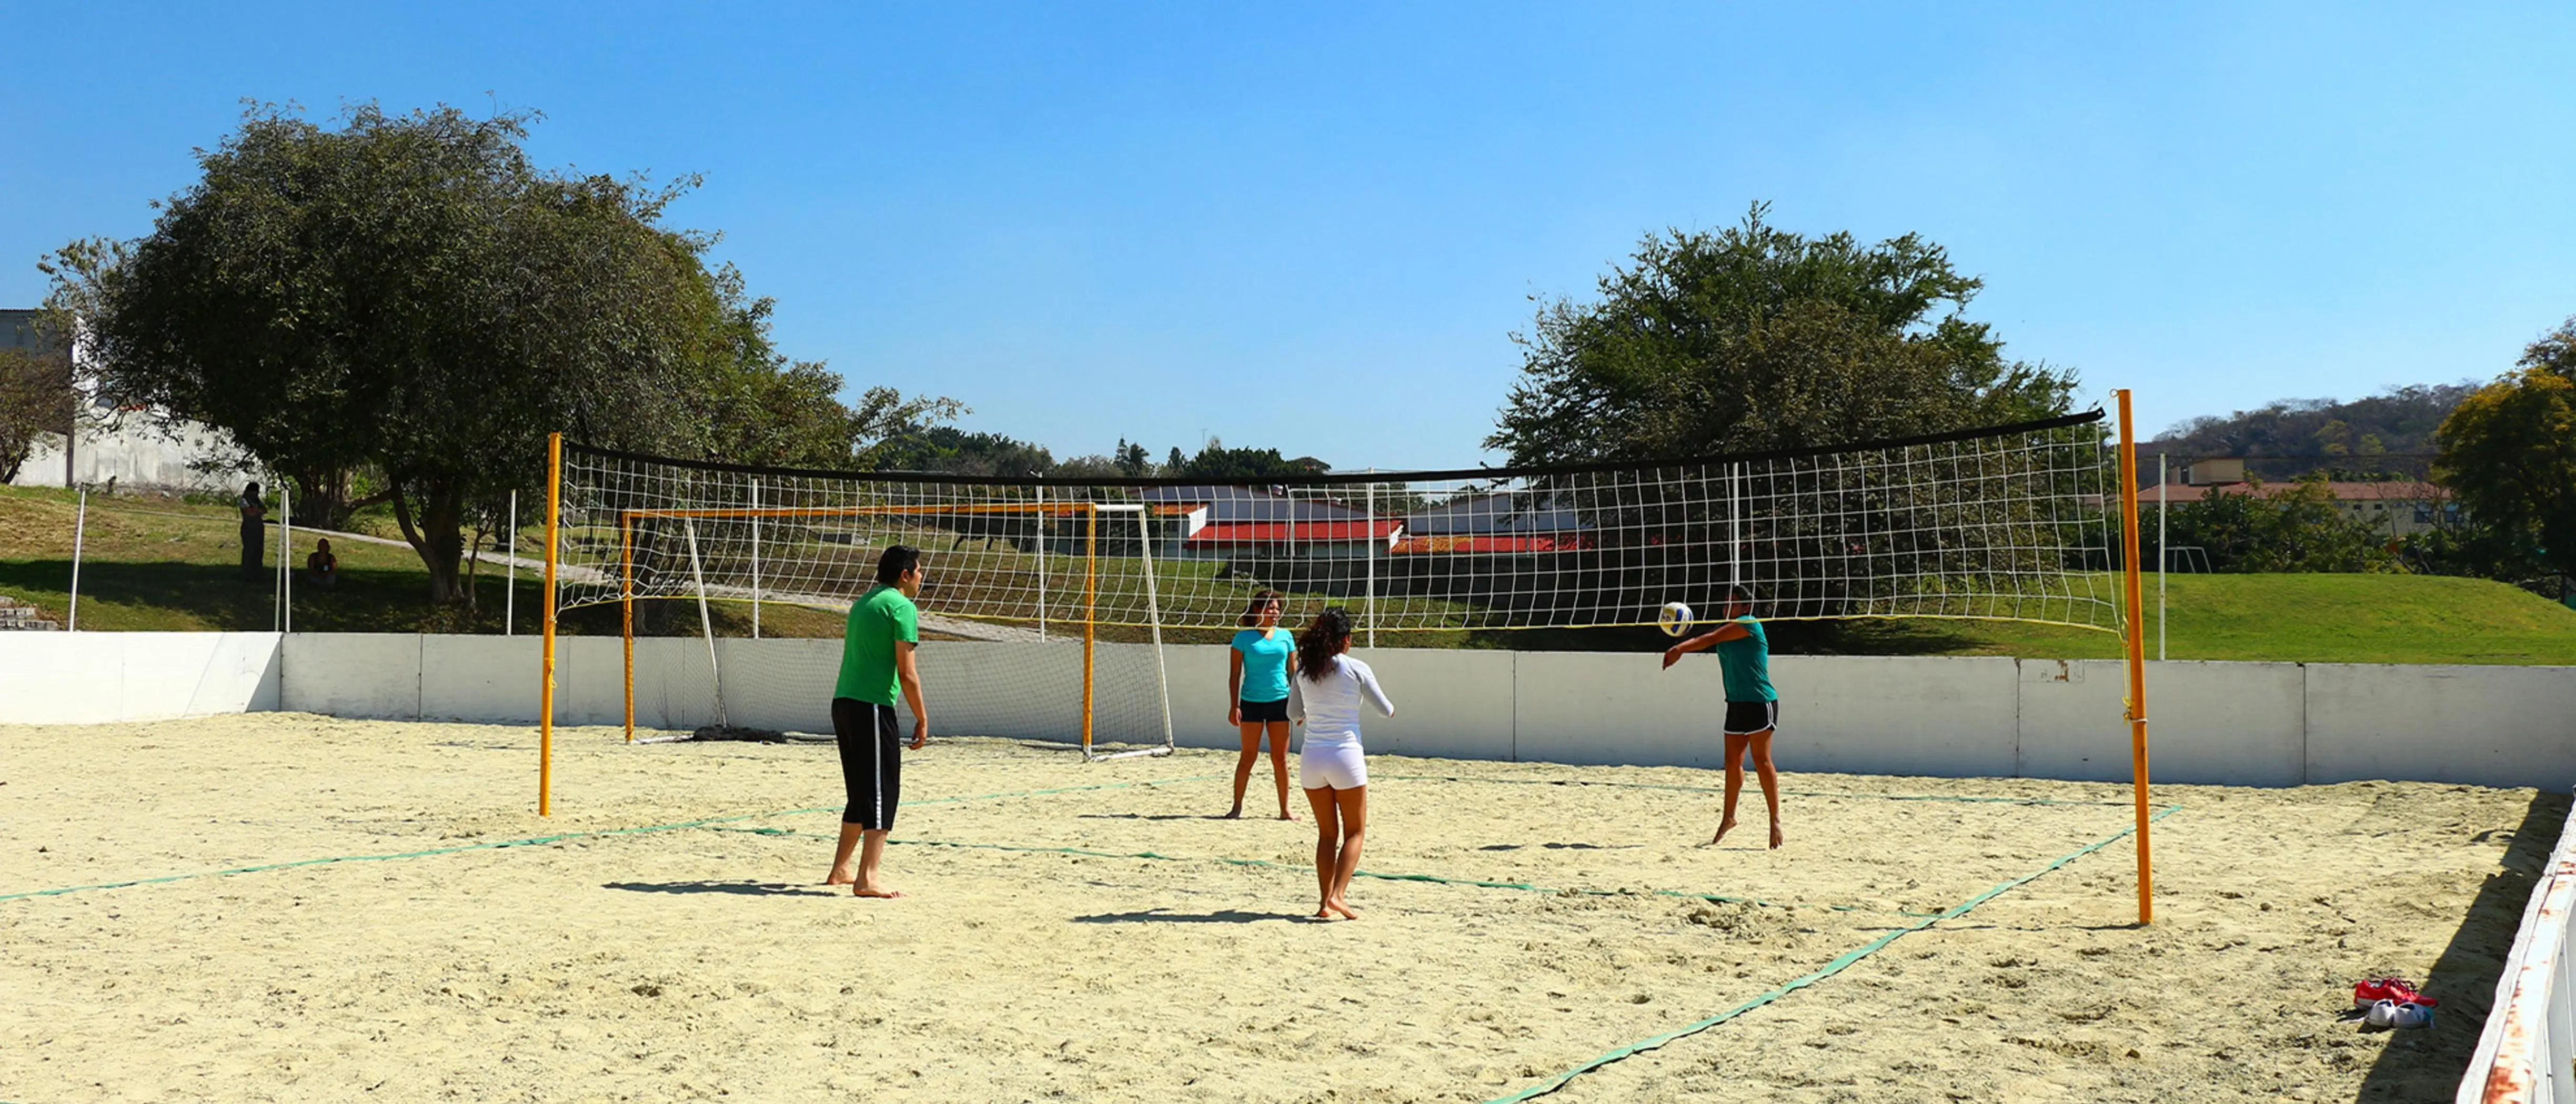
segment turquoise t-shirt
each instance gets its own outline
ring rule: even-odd
[[[1243,701],[1264,703],[1284,700],[1289,697],[1288,668],[1295,647],[1292,635],[1284,630],[1274,629],[1266,634],[1258,628],[1246,628],[1235,634],[1230,645],[1243,655],[1243,674],[1240,695]]]
[[[897,588],[879,583],[852,605],[848,618],[844,650],[835,696],[892,707],[900,700],[900,682],[896,666],[897,642],[918,642],[917,606]]]
[[[1715,647],[1720,663],[1726,700],[1730,702],[1767,702],[1778,700],[1767,674],[1767,637],[1760,621],[1748,614],[1733,621],[1746,629],[1747,636],[1719,642]]]

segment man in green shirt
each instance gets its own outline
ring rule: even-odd
[[[1749,749],[1770,816],[1769,846],[1777,850],[1784,842],[1779,803],[1777,774],[1770,751],[1779,713],[1778,699],[1767,675],[1767,636],[1759,620],[1752,615],[1753,591],[1741,584],[1730,584],[1718,628],[1672,646],[1664,653],[1663,666],[1667,669],[1687,653],[1715,647],[1718,652],[1727,707],[1722,733],[1727,758],[1722,819],[1710,844],[1718,843],[1735,825],[1738,799],[1743,779],[1742,763]]]
[[[876,584],[853,604],[848,617],[844,651],[831,711],[848,800],[827,885],[850,884],[856,896],[883,898],[904,896],[882,884],[878,875],[883,849],[899,803],[899,777],[903,744],[894,704],[899,693],[916,720],[910,749],[923,748],[928,732],[926,705],[917,670],[918,610],[912,600],[925,581],[918,549],[894,544],[882,552],[876,570]],[[854,850],[860,852],[857,868],[850,866]]]

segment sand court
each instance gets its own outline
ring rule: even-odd
[[[1370,847],[1352,894],[1363,921],[1314,924],[1309,825],[1223,820],[1233,755],[1203,752],[1084,765],[1065,751],[1008,740],[942,740],[910,758],[889,877],[913,899],[864,903],[817,887],[842,796],[829,746],[624,745],[613,730],[559,730],[555,817],[533,816],[533,731],[254,714],[148,724],[0,728],[0,994],[0,1099],[762,1099],[815,1091],[930,1099],[1491,1100],[1550,1087],[1556,1099],[2352,1099],[2445,1099],[2465,1059],[2517,910],[2516,873],[2554,838],[2566,801],[2525,791],[2371,782],[2292,790],[2159,787],[2159,925],[2136,930],[2125,787],[2020,781],[1789,775],[1789,847],[1765,850],[1756,792],[1742,830],[1714,849],[1715,772],[1372,758]],[[2366,1035],[2333,1019],[2353,977],[2429,974],[2449,1018],[2434,1032]],[[1668,1044],[1564,1076],[1630,1046],[1703,1025]],[[1248,813],[1268,802],[1266,764],[1254,777]]]

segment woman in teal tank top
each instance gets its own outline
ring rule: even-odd
[[[1718,651],[1727,708],[1721,732],[1726,756],[1723,812],[1712,845],[1735,827],[1738,799],[1743,780],[1743,759],[1750,753],[1770,817],[1769,848],[1778,849],[1784,842],[1777,774],[1770,750],[1780,714],[1777,696],[1767,676],[1768,640],[1759,620],[1752,615],[1753,593],[1747,586],[1730,584],[1717,628],[1672,646],[1664,653],[1663,666],[1668,669],[1686,653],[1714,648]]]
[[[1229,723],[1240,728],[1241,750],[1234,776],[1232,809],[1225,818],[1240,818],[1251,773],[1258,758],[1264,733],[1268,733],[1280,820],[1295,820],[1290,808],[1287,757],[1291,728],[1288,712],[1288,670],[1295,647],[1294,635],[1277,627],[1282,613],[1282,595],[1266,588],[1254,594],[1239,622],[1245,627],[1232,639],[1229,680]]]

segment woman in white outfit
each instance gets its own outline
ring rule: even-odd
[[[1318,834],[1316,861],[1320,892],[1318,919],[1358,918],[1345,899],[1360,858],[1367,816],[1366,771],[1358,715],[1363,700],[1381,716],[1391,717],[1395,710],[1366,663],[1346,655],[1353,635],[1349,613],[1335,606],[1319,614],[1299,638],[1289,705],[1290,717],[1307,727],[1300,759],[1300,779],[1314,813]]]

